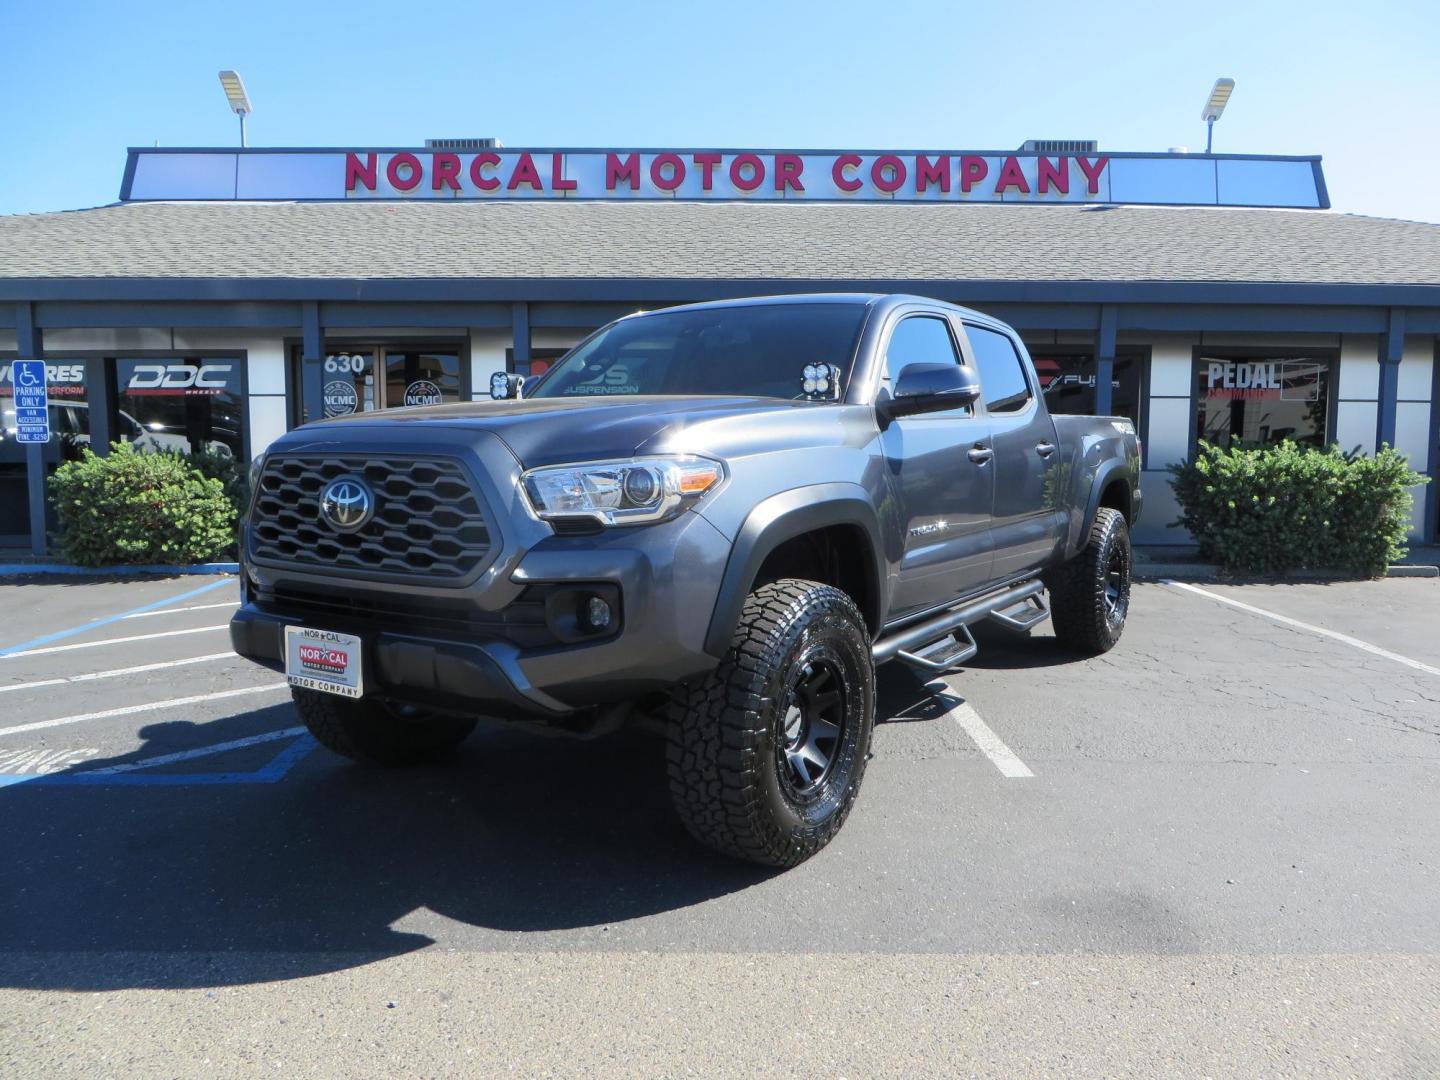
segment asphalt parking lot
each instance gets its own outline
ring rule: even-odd
[[[1042,628],[1026,639],[987,631],[974,664],[941,686],[884,668],[875,753],[857,810],[833,845],[799,869],[780,874],[729,862],[694,848],[670,814],[658,744],[637,734],[579,743],[482,728],[453,763],[398,773],[355,768],[317,747],[299,727],[279,677],[230,655],[224,627],[237,597],[233,578],[90,582],[10,578],[0,595],[0,1074],[21,1075],[712,1075],[1440,1075],[1440,584],[1433,580],[1263,585],[1137,584],[1125,639],[1105,658],[1075,660]]]

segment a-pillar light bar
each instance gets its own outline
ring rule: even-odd
[[[243,116],[252,113],[252,106],[240,75],[232,70],[221,70],[219,74],[219,78],[231,108],[234,112]]]
[[[1235,87],[1235,79],[1226,77],[1217,79],[1203,108],[1201,119],[1206,122],[1214,122],[1220,118]]]

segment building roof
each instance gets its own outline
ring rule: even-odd
[[[336,203],[132,203],[68,212],[0,217],[0,279],[306,279],[323,280],[480,279],[701,280],[1083,282],[1205,282],[1440,286],[1440,225],[1320,212],[1227,208],[796,203],[600,202],[353,202]]]

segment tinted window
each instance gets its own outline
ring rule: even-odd
[[[1025,409],[1032,397],[1020,358],[1011,341],[1006,335],[977,326],[967,325],[966,329],[975,358],[987,409],[994,413],[1018,412]]]
[[[893,331],[886,352],[886,375],[893,383],[905,366],[920,363],[958,363],[959,359],[947,323],[941,318],[920,316],[903,319]]]
[[[452,403],[460,400],[460,361],[458,353],[446,351],[435,352],[386,349],[384,375],[386,388],[385,399],[387,408]]]
[[[175,359],[117,360],[118,406],[121,416],[119,434],[143,449],[197,452],[209,450],[237,458],[243,457],[244,401],[241,391],[241,361],[237,359]]]
[[[862,304],[827,303],[823,304],[771,304],[670,311],[620,320],[598,333],[553,367],[528,397],[620,396],[654,394],[721,396],[738,395],[801,399],[804,367],[825,362],[840,368],[842,387],[848,378],[866,309]]]
[[[1222,447],[1273,445],[1285,439],[1317,447],[1324,446],[1330,437],[1327,426],[1332,359],[1300,354],[1278,355],[1263,353],[1201,356],[1198,370],[1196,437]]]
[[[1097,361],[1093,351],[1055,351],[1047,346],[1029,350],[1048,410],[1053,415],[1096,415]],[[1139,427],[1140,377],[1141,359],[1135,355],[1116,355],[1113,362],[1111,415],[1127,417]]]

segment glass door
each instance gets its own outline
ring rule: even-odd
[[[383,372],[385,407],[419,406],[461,401],[460,355],[457,349],[425,350],[400,348],[382,350],[381,368]]]
[[[377,350],[366,347],[345,349],[327,354],[324,362],[323,405],[325,417],[331,417],[373,411],[379,407],[376,362]]]
[[[418,344],[397,341],[393,346],[379,342],[327,340],[322,375],[323,416],[329,418],[399,407],[437,404],[461,401],[464,382],[462,375],[463,346],[453,341]],[[304,364],[299,344],[291,346],[290,363],[292,425],[304,423],[303,398]]]

